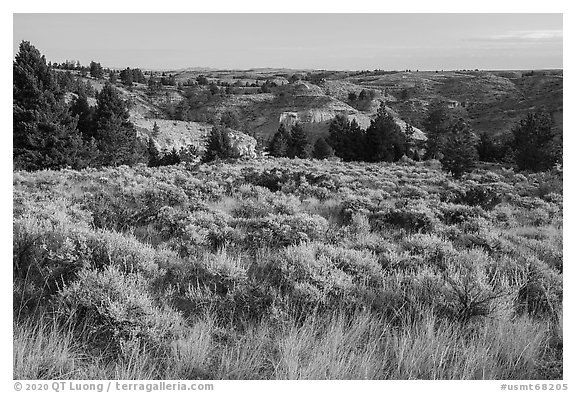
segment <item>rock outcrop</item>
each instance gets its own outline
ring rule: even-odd
[[[246,158],[255,158],[257,155],[256,150],[256,146],[257,142],[256,139],[248,135],[238,131],[230,131],[230,138],[232,145],[232,147],[237,157]]]

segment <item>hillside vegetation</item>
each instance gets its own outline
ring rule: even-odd
[[[478,169],[456,180],[440,170],[438,162],[360,163],[272,158],[153,168],[142,166],[56,171],[14,172],[14,379],[297,379],[562,379],[562,173],[557,170],[532,174],[515,173],[498,167]]]
[[[190,121],[173,123],[182,135],[189,133],[193,142],[197,137],[195,122],[202,124],[219,119],[224,113],[233,112],[240,118],[239,130],[254,136],[266,145],[281,124],[288,127],[298,120],[313,140],[327,135],[330,121],[338,115],[344,115],[356,121],[365,129],[376,115],[380,101],[385,102],[388,111],[405,127],[404,122],[424,131],[425,118],[431,104],[442,102],[457,107],[477,134],[501,135],[511,131],[519,121],[530,112],[540,108],[550,113],[555,121],[555,128],[562,131],[563,98],[563,74],[562,70],[536,71],[417,71],[391,72],[367,71],[359,73],[345,72],[299,72],[295,70],[257,70],[239,71],[198,70],[174,72],[175,82],[183,85],[178,88],[167,86],[153,94],[149,94],[147,86],[135,84],[130,92],[117,85],[134,104],[131,111],[135,124],[142,123],[142,127],[152,129],[143,119],[169,119]],[[202,91],[203,86],[197,86],[196,78],[204,77],[220,90],[210,99],[204,98],[183,113],[177,109],[185,101],[189,91]],[[265,92],[256,87],[236,87],[229,91],[229,86],[262,85],[267,82],[278,85]],[[366,99],[351,99],[350,94],[358,96],[363,92],[371,92]],[[170,133],[170,129],[163,128],[162,132]]]

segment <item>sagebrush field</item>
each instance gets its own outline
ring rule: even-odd
[[[492,164],[455,179],[440,170],[438,161],[386,163],[350,163],[334,161],[262,158],[151,168],[141,165],[102,169],[14,172],[14,379],[341,379],[562,379],[562,174],[559,169],[535,174],[517,173]]]

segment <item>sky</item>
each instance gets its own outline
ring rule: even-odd
[[[192,67],[208,67],[222,69],[278,68],[346,70],[382,69],[386,70],[511,69],[538,69],[563,68],[563,37],[562,14],[373,14],[14,14],[13,51],[14,56],[22,40],[30,41],[51,61],[77,60],[86,65],[93,60],[107,67],[175,70]]]

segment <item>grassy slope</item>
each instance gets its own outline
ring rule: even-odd
[[[191,379],[198,378],[308,378],[553,379],[562,377],[562,206],[561,173],[523,175],[501,170],[481,170],[458,181],[445,176],[434,162],[396,165],[265,159],[190,167],[128,168],[14,174],[14,378],[137,378]]]
[[[519,71],[503,72],[474,71],[418,72],[402,72],[383,75],[365,75],[349,77],[348,81],[363,86],[384,89],[396,99],[387,101],[400,115],[405,120],[421,126],[426,113],[427,104],[434,100],[453,100],[466,103],[468,112],[471,118],[473,129],[478,133],[485,132],[498,134],[511,129],[528,111],[543,107],[552,112],[558,127],[562,127],[562,113],[563,71],[539,71],[531,75]],[[409,100],[404,102],[399,99],[404,88],[409,92]]]

